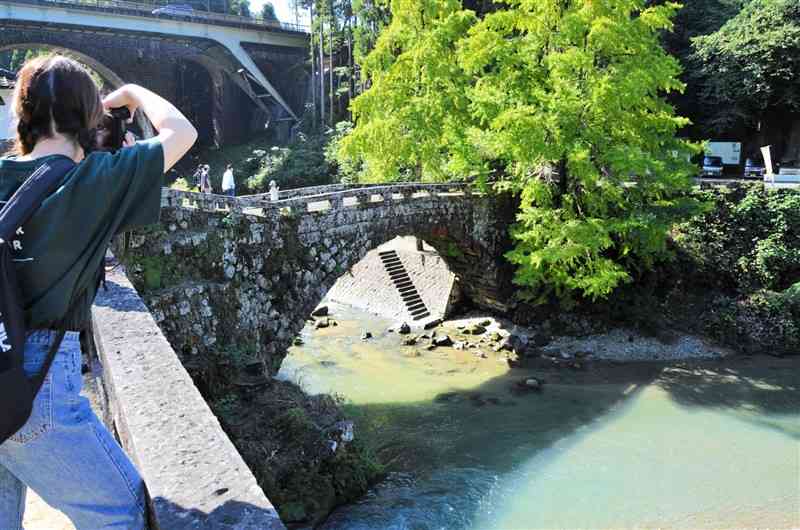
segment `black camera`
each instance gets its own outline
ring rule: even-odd
[[[96,147],[97,151],[107,151],[113,153],[122,148],[127,130],[127,122],[131,117],[130,110],[126,107],[111,108],[104,116],[97,130]]]

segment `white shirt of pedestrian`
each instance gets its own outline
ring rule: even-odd
[[[222,190],[229,190],[235,188],[235,184],[232,169],[228,169],[223,173],[222,186]]]

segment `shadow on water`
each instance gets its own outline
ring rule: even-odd
[[[581,386],[546,382],[541,392],[523,391],[516,382],[533,373],[526,371],[495,377],[472,389],[444,391],[433,399],[407,403],[371,403],[346,405],[346,413],[355,420],[362,439],[369,440],[380,461],[387,463],[388,477],[376,487],[361,502],[333,513],[323,528],[371,529],[388,528],[421,530],[438,528],[459,529],[473,528],[479,511],[487,511],[488,494],[496,487],[503,476],[563,439],[588,434],[597,423],[625,401],[634,397],[640,388],[657,375],[658,370],[652,370],[649,378],[643,380],[640,373],[635,382]]]
[[[387,463],[389,477],[358,504],[335,511],[323,528],[357,530],[388,528],[421,530],[434,528],[473,529],[496,507],[497,498],[508,494],[508,477],[519,475],[521,464],[537,461],[541,473],[547,473],[546,462],[567,457],[599,431],[625,413],[645,389],[661,388],[678,407],[721,413],[797,440],[800,434],[797,377],[800,359],[735,359],[720,361],[623,365],[596,363],[583,373],[541,369],[517,371],[490,379],[477,387],[443,392],[433,399],[406,403],[368,403],[347,405],[347,413],[356,420],[361,436],[371,442],[380,460]],[[541,393],[520,391],[515,382],[534,374],[546,380]],[[671,427],[680,430],[680,423]]]
[[[773,430],[796,439],[800,439],[800,423],[796,416],[800,409],[800,357],[795,356],[779,358],[766,356],[743,357],[716,362],[686,363],[665,367],[657,381],[658,386],[666,390],[674,401],[683,406],[720,410],[731,414],[744,421]]]

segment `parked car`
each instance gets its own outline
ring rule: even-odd
[[[745,162],[744,175],[743,173],[744,178],[749,178],[762,179],[766,172],[766,170],[764,166],[757,165],[751,158],[747,158]]]
[[[154,9],[151,14],[158,15],[165,15],[183,18],[194,18],[194,10],[191,5],[181,4],[169,4],[163,7]]]
[[[782,165],[779,170],[777,175],[775,177],[775,182],[781,182],[800,183],[800,166],[796,166],[793,162],[791,165]]]
[[[703,156],[701,177],[722,177],[723,173],[723,164],[722,157],[718,156]]]

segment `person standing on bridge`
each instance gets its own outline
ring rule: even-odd
[[[222,178],[222,188],[223,194],[234,197],[235,195],[235,182],[232,169],[232,165],[228,164]]]
[[[18,122],[15,155],[0,158],[0,200],[7,201],[22,183],[45,163],[59,159],[75,163],[65,174],[59,187],[47,197],[13,243],[21,301],[26,313],[28,336],[24,349],[24,368],[29,378],[39,373],[62,331],[66,331],[33,406],[33,413],[21,429],[0,444],[0,530],[22,528],[27,486],[33,488],[47,503],[66,514],[78,530],[94,530],[110,528],[142,529],[146,526],[144,485],[141,477],[115,439],[94,414],[87,399],[80,396],[82,359],[78,332],[88,328],[90,309],[102,276],[105,252],[112,237],[132,227],[158,222],[163,176],[189,149],[198,137],[195,129],[175,107],[157,95],[137,85],[125,85],[102,100],[88,72],[74,60],[58,55],[33,58],[20,69],[11,106]],[[156,137],[127,145],[114,153],[92,152],[94,132],[106,108],[141,109],[159,133]]]
[[[203,193],[208,194],[212,193],[212,190],[209,177],[210,167],[208,164],[201,166],[200,182],[199,187],[199,191]]]

